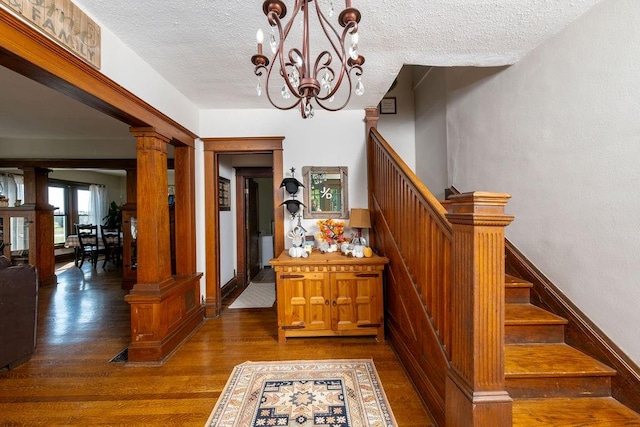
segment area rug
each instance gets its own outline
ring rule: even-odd
[[[397,425],[379,380],[373,360],[326,360],[261,362],[247,362],[235,367],[206,424],[211,427],[284,426],[309,427],[388,427]]]
[[[251,308],[261,308],[272,307],[275,301],[275,283],[258,283],[252,282],[236,299],[228,308],[230,309]]]

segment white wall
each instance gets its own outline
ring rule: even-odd
[[[416,160],[415,143],[416,139],[414,115],[414,97],[411,66],[406,66],[402,68],[397,77],[397,84],[393,89],[388,91],[385,97],[392,97],[396,98],[396,114],[380,114],[380,118],[378,124],[377,129],[384,138],[404,161],[411,170],[416,171]]]
[[[517,218],[506,230],[508,238],[635,362],[640,364],[639,311],[640,193],[636,187],[640,179],[640,75],[640,30],[640,2],[636,0],[608,0],[594,6],[590,11],[510,68],[476,80],[455,72],[448,75],[450,89],[447,122],[453,184],[461,191],[484,190],[510,193],[513,197],[506,209]]]
[[[295,168],[297,178],[302,181],[302,166],[348,166],[349,207],[368,207],[366,173],[366,159],[364,111],[344,111],[334,112],[316,111],[315,118],[303,120],[297,110],[283,112],[275,109],[264,110],[207,110],[201,112],[201,128],[199,134],[203,137],[272,136],[284,136],[283,147],[283,164],[285,176],[289,176],[289,169]],[[316,220],[303,220],[303,226],[311,233],[317,232]],[[295,224],[286,213],[285,220],[285,233],[289,231]],[[285,239],[285,246],[291,245],[289,239]],[[297,197],[302,200],[303,194],[301,190]],[[223,241],[220,252],[226,249]]]
[[[446,110],[446,68],[413,67],[413,79],[415,90],[415,146],[417,162],[415,172],[420,179],[438,199],[444,200],[444,189],[450,187],[451,183],[448,179],[448,174]]]
[[[144,61],[132,50],[103,25],[97,17],[90,16],[101,28],[101,51],[102,55],[101,66],[101,72],[174,120],[192,131],[198,130],[198,108]]]

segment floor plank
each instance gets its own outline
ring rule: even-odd
[[[101,269],[101,262],[96,270],[87,265],[80,269],[73,267],[59,272],[58,285],[42,288],[39,294],[39,320],[36,352],[30,361],[11,371],[0,371],[0,425],[58,426],[63,425],[147,425],[202,426],[207,419],[234,366],[249,360],[300,360],[332,358],[372,358],[399,426],[432,426],[431,421],[408,377],[390,345],[377,343],[374,338],[313,338],[289,339],[286,344],[278,344],[275,309],[224,310],[220,317],[209,320],[188,339],[164,365],[153,367],[107,362],[129,344],[129,305],[123,300],[127,292],[120,289],[121,272],[107,264],[107,270]],[[235,298],[240,290],[229,297]]]

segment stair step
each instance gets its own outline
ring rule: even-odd
[[[505,343],[509,344],[522,343],[560,343],[564,342],[564,327],[568,322],[567,320],[529,303],[507,303],[505,307]]]
[[[508,273],[505,277],[505,299],[507,303],[526,303],[530,302],[530,292],[533,285],[529,282],[514,276],[508,275]]]
[[[513,427],[535,427],[562,426],[573,427],[596,426],[640,426],[640,415],[611,397],[591,397],[587,398],[562,398],[540,399],[513,399]]]
[[[587,355],[565,344],[511,344],[505,345],[505,376],[506,388],[512,397],[517,398],[562,397],[575,397],[584,396],[595,397],[610,396],[611,378],[616,372],[612,369]]]

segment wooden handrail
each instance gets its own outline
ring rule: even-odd
[[[371,133],[372,167],[375,172],[370,187],[374,204],[372,211],[388,229],[402,258],[407,275],[411,277],[416,291],[420,295],[424,309],[431,319],[443,349],[449,349],[450,332],[448,328],[449,297],[450,291],[450,256],[452,236],[451,225],[445,216],[446,210],[442,205],[376,130],[372,129]]]
[[[466,193],[453,197],[445,208],[400,158],[374,127],[370,127],[368,138],[369,207],[372,214],[371,240],[376,249],[390,260],[386,273],[385,315],[390,339],[438,425],[480,426],[484,425],[511,426],[511,401],[504,384],[504,229],[514,218],[503,211],[510,195],[485,192]]]

